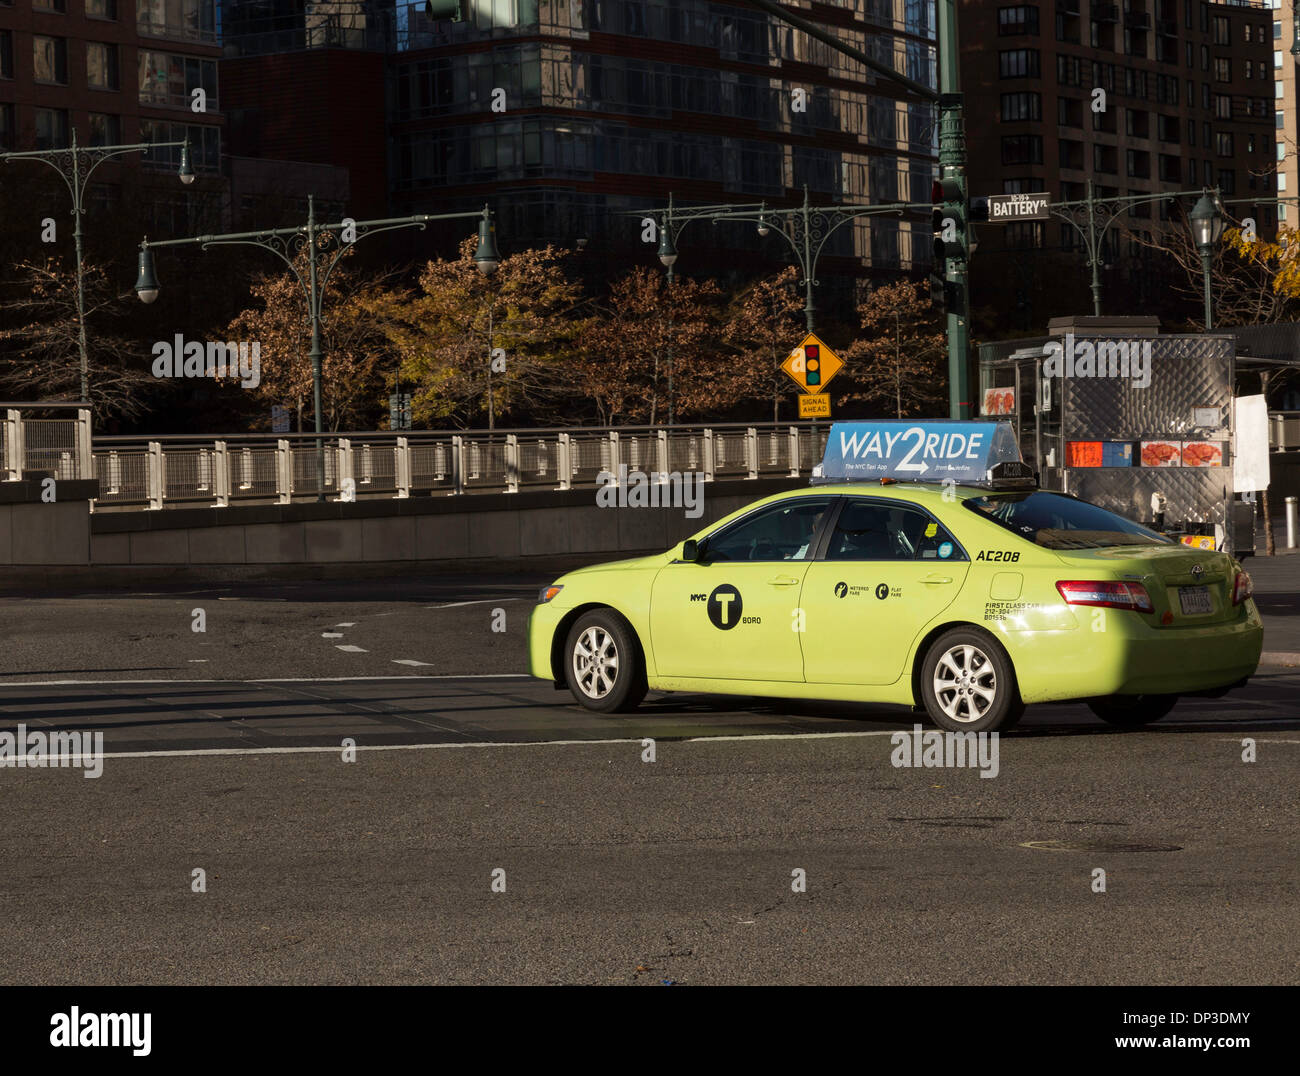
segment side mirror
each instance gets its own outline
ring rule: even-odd
[[[683,544],[682,548],[681,559],[686,562],[697,562],[699,559],[699,543],[694,539],[687,539]]]

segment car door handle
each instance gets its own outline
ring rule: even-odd
[[[794,586],[798,584],[800,580],[794,577],[777,577],[769,580],[769,585],[783,587]]]
[[[951,576],[942,576],[931,574],[922,578],[920,582],[931,585],[948,584],[954,582]]]

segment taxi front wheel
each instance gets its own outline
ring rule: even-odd
[[[969,629],[954,629],[937,638],[927,652],[921,670],[919,692],[929,717],[940,728],[956,732],[989,732],[1010,727],[1018,721],[1024,710],[1011,661],[1001,646],[991,637],[982,632]]]
[[[647,693],[644,664],[631,627],[624,618],[612,610],[593,610],[581,616],[570,629],[565,646],[567,683],[576,700],[588,710],[604,713],[634,710]]]

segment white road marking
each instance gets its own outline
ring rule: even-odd
[[[369,651],[354,645],[342,645],[336,644],[336,648],[342,651],[352,653],[367,653]]]
[[[191,663],[207,663],[210,659],[186,659]]]
[[[356,625],[356,622],[342,622],[332,626],[335,627],[351,627]]]
[[[323,638],[339,638],[343,637],[343,633],[335,632],[325,632],[320,636]]]
[[[432,667],[435,663],[424,662],[411,659],[393,659],[393,663],[401,664],[411,666],[425,666]]]
[[[516,742],[460,742],[396,745],[388,744],[356,746],[357,751],[385,751],[484,748],[515,748],[628,744],[640,745],[643,737],[613,739],[589,739]],[[104,751],[102,758],[150,758],[228,755],[247,755],[337,753],[341,750],[340,746],[194,749],[167,751],[122,752]],[[769,735],[700,737],[679,741],[683,743],[705,743],[716,740],[816,739],[852,737],[869,737],[893,735],[892,731],[868,731],[866,732],[782,734]],[[84,758],[93,760],[94,756],[63,756],[70,760]]]
[[[170,685],[185,686],[204,683],[215,684],[252,684],[382,681],[395,680],[408,681],[424,679],[458,679],[473,680],[482,679],[529,678],[529,674],[424,674],[420,675],[385,676],[381,675],[293,678],[265,678],[245,680],[215,679],[200,679],[88,680],[64,680],[0,682],[0,689],[12,687],[131,685]]]

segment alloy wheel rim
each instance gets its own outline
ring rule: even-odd
[[[573,679],[585,696],[594,700],[605,698],[616,686],[619,667],[619,655],[612,634],[602,627],[592,625],[581,634],[575,644],[572,656]]]
[[[997,696],[997,679],[994,665],[985,653],[972,644],[958,644],[944,653],[936,666],[932,681],[932,689],[937,702],[947,717],[954,721],[965,724],[973,723],[984,717],[995,703]]]

